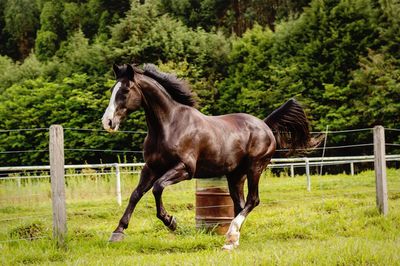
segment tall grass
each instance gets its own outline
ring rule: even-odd
[[[257,265],[277,264],[282,265],[336,265],[400,265],[400,170],[388,169],[389,215],[384,217],[377,212],[375,200],[375,180],[373,171],[364,172],[355,176],[341,175],[312,176],[312,191],[307,193],[305,176],[276,178],[267,172],[260,181],[261,204],[250,214],[242,229],[240,248],[231,253],[220,250],[224,242],[223,236],[195,229],[195,181],[191,180],[166,188],[164,195],[165,208],[178,219],[178,230],[171,233],[155,216],[154,200],[151,192],[145,195],[137,207],[126,232],[126,239],[119,243],[108,243],[107,240],[123,212],[131,191],[137,183],[138,175],[122,174],[123,207],[117,205],[115,194],[115,176],[111,174],[86,176],[68,176],[66,182],[68,229],[67,249],[58,249],[51,239],[52,217],[50,194],[50,184],[47,179],[24,181],[19,188],[16,181],[0,181],[0,249],[2,265],[28,264],[95,265],[240,265],[248,264]]]

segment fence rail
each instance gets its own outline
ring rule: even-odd
[[[368,155],[366,156],[354,156],[332,157],[311,157],[289,158],[278,158],[272,159],[268,167],[271,168],[289,168],[291,177],[295,177],[295,168],[304,168],[304,172],[307,177],[306,187],[309,192],[311,189],[311,180],[310,167],[330,165],[337,165],[350,164],[350,174],[354,176],[354,164],[357,163],[374,162],[374,155]],[[115,171],[90,173],[81,173],[65,174],[66,177],[74,176],[97,175],[115,175],[116,193],[116,197],[117,203],[121,206],[122,202],[121,187],[121,174],[137,174],[141,171],[132,171],[132,168],[140,168],[144,166],[144,163],[107,163],[103,164],[91,164],[69,165],[64,166],[65,170],[70,169],[111,169]],[[50,178],[50,173],[47,175],[42,173],[38,175],[22,175],[26,171],[50,171],[50,166],[48,165],[40,166],[22,166],[0,167],[0,172],[10,173],[13,172],[18,172],[19,176],[11,175],[0,177],[0,180],[17,180],[19,185],[21,179],[31,179]],[[386,161],[400,161],[400,155],[385,155]]]
[[[368,155],[366,156],[354,156],[332,157],[310,157],[288,158],[280,158],[272,159],[271,164],[267,167],[274,168],[303,167],[307,165],[306,161],[309,161],[308,166],[334,165],[351,164],[357,163],[374,162],[374,155]],[[69,165],[64,166],[65,169],[87,169],[128,168],[143,167],[145,163],[106,163],[104,164],[91,164]],[[50,171],[50,165],[43,165],[41,166],[18,166],[0,167],[0,172],[13,172],[36,171]],[[400,155],[385,155],[386,161],[400,161]],[[39,176],[19,176],[18,178],[49,178],[51,175],[41,175]],[[18,177],[12,176],[8,176],[6,177],[0,177],[0,180],[15,179]],[[72,177],[79,174],[71,174]],[[132,171],[128,173],[137,173]],[[122,174],[127,172],[121,171]]]
[[[24,171],[41,170],[50,170],[50,166],[48,165],[44,165],[40,166],[16,166],[4,167],[0,167],[0,172]],[[99,169],[106,168],[111,168],[115,167],[116,163],[108,163],[104,164],[92,164],[70,165],[64,165],[65,169],[83,169],[85,168],[94,169],[101,168]],[[143,167],[145,163],[118,163],[116,164],[120,167]]]

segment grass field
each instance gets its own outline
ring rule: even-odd
[[[273,178],[268,172],[262,177],[260,190],[261,204],[250,214],[241,231],[240,247],[232,252],[221,251],[225,237],[195,229],[195,181],[188,181],[167,188],[163,196],[166,209],[178,219],[178,228],[176,232],[169,232],[156,217],[152,193],[148,193],[138,205],[126,232],[127,238],[121,243],[108,243],[107,240],[122,214],[131,190],[137,182],[137,176],[123,176],[123,207],[118,207],[114,194],[114,181],[112,176],[67,178],[67,191],[68,240],[65,248],[57,248],[51,239],[52,217],[49,182],[45,180],[34,180],[23,182],[19,188],[15,181],[0,181],[0,249],[2,265],[32,264],[51,265],[273,265],[400,265],[400,170],[388,169],[389,215],[384,217],[378,213],[375,203],[375,180],[373,171],[364,172],[355,176],[341,175],[312,176],[312,191],[307,193],[305,176]],[[28,238],[33,240],[20,240]]]

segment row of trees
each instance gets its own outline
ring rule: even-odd
[[[110,96],[109,87],[113,85],[112,63],[139,62],[155,62],[163,71],[174,72],[180,77],[188,80],[197,96],[200,111],[213,115],[231,112],[246,112],[262,118],[289,98],[296,97],[305,105],[314,130],[324,130],[328,124],[331,130],[371,127],[379,123],[387,127],[400,128],[400,96],[400,4],[393,0],[324,0],[302,1],[280,0],[225,1],[217,0],[185,0],[110,1],[94,0],[81,1],[65,0],[0,0],[0,54],[0,129],[33,128],[45,128],[57,122],[67,128],[80,129],[84,128],[101,129],[100,119]],[[140,150],[146,128],[142,112],[131,114],[123,129],[137,131],[131,134],[108,135],[98,132],[66,130],[67,147],[70,151],[66,153],[68,163],[87,161],[93,162],[117,160],[115,154],[79,150],[84,149]],[[46,132],[0,131],[0,159],[3,164],[24,164],[47,163],[47,158],[41,152],[17,153],[1,153],[5,151],[30,150],[42,150],[47,148]],[[344,144],[362,140],[368,136],[359,135],[357,139],[340,136],[330,141]],[[138,154],[131,153],[128,159]]]

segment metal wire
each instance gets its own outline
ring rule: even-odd
[[[27,128],[23,129],[1,129],[0,132],[9,132],[28,131],[34,131],[49,130],[49,128]],[[359,129],[339,130],[335,131],[331,130],[327,133],[334,133],[332,134],[342,133],[355,132],[368,131],[374,129],[372,128],[363,128]],[[64,130],[79,131],[100,132],[107,132],[106,130],[100,129],[80,128],[75,128],[65,127]],[[146,134],[148,133],[145,131],[134,131],[124,130],[120,130],[115,133],[121,132],[120,133]],[[325,133],[325,131],[311,131],[312,134]],[[385,128],[385,130],[400,131],[400,129]]]
[[[108,131],[100,129],[96,129],[80,128],[64,128],[64,130],[79,131],[99,132],[104,132],[109,133]],[[121,133],[125,133],[142,134],[147,134],[147,132],[145,131],[129,131],[119,130],[114,133],[116,133],[120,132]]]
[[[373,143],[366,143],[362,144],[357,144],[349,145],[335,146],[321,147],[313,148],[313,150],[333,149],[350,148],[358,147],[373,146]],[[275,151],[289,151],[289,149],[279,149]],[[296,149],[299,150],[309,150],[307,149]]]
[[[51,176],[49,175],[43,175],[39,176],[12,176],[0,178],[0,180],[9,180],[26,179],[35,179],[48,178]]]
[[[40,131],[49,130],[49,128],[27,128],[23,129],[2,129],[1,128],[0,133],[5,132],[12,132],[27,131]]]
[[[331,134],[345,133],[354,132],[369,131],[374,129],[372,128],[363,128],[361,129],[357,129],[343,130],[339,130],[335,131],[329,130],[328,133]],[[316,131],[312,131],[309,133],[313,134],[317,134],[326,133],[326,131],[319,131],[321,132]]]
[[[124,153],[143,153],[143,151],[137,151],[121,150],[109,150],[93,149],[63,149],[66,151],[83,151],[100,152],[107,152]]]
[[[329,130],[328,134],[329,133],[334,134],[344,133],[355,132],[369,131],[373,129],[374,128],[360,128],[358,129],[334,130]],[[49,130],[49,128],[22,128],[20,129],[0,129],[0,133],[5,132],[9,132],[28,131],[40,131]],[[65,127],[64,130],[79,131],[100,132],[108,132],[107,130],[101,129],[81,128],[77,128]],[[120,130],[119,130],[116,133],[120,132],[121,133],[145,134],[148,132],[144,131]],[[325,131],[312,131],[309,133],[314,134],[318,134],[325,133]],[[385,130],[394,131],[399,131],[400,133],[400,129],[394,128],[385,128]]]
[[[47,150],[25,150],[9,151],[0,151],[0,154],[5,154],[20,153],[26,153],[41,152],[47,152],[50,150],[45,149]]]
[[[400,129],[389,128],[385,128],[385,130],[391,131],[395,131],[400,132]]]

